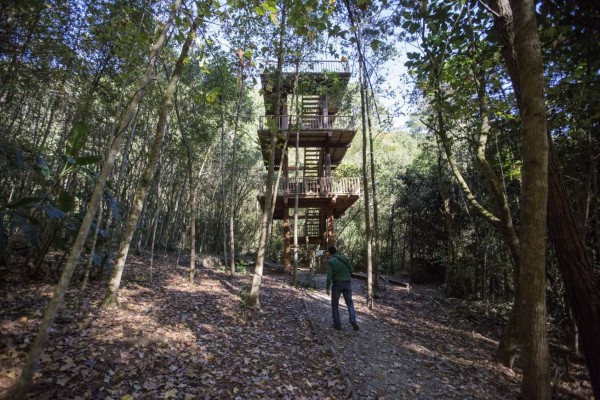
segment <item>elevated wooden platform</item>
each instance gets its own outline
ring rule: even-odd
[[[293,93],[296,79],[296,75],[298,80],[297,93],[301,95],[305,94],[328,93],[330,101],[330,108],[331,114],[335,114],[340,104],[343,95],[347,88],[351,75],[348,62],[337,60],[310,60],[301,62],[298,66],[298,74],[296,74],[296,66],[291,64],[286,64],[282,72],[281,79],[281,90],[280,95],[282,100],[288,95]],[[273,106],[276,100],[276,64],[271,64],[265,69],[261,75],[261,80],[265,107],[267,114],[274,114]]]
[[[336,219],[340,218],[360,198],[360,194],[335,194],[323,195],[315,194],[311,195],[307,194],[299,195],[299,208],[326,208],[331,207],[333,212],[333,217]],[[284,208],[294,207],[295,195],[278,195],[276,199],[275,208],[273,216],[273,220],[280,220],[284,219]],[[258,200],[262,208],[264,208],[265,200],[264,195],[259,195]]]
[[[275,165],[277,169],[282,164],[283,146],[287,136],[288,140],[288,149],[295,148],[297,143],[299,148],[312,148],[328,150],[331,158],[331,168],[335,169],[342,161],[356,134],[353,116],[337,116],[333,117],[313,116],[308,116],[300,118],[296,116],[281,116],[275,125],[274,117],[263,116],[259,122],[258,135],[264,162],[267,166],[270,149],[270,141],[271,133],[268,125],[274,126],[277,131],[277,145],[275,155]]]

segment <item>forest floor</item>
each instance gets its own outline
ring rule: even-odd
[[[153,280],[149,281],[147,259],[132,257],[126,269],[120,294],[121,305],[117,310],[105,311],[97,308],[105,287],[99,284],[92,285],[80,308],[74,308],[76,290],[68,291],[65,304],[51,331],[49,342],[42,356],[30,397],[36,399],[385,399],[518,399],[520,376],[518,371],[500,367],[491,361],[502,326],[467,307],[465,302],[444,298],[436,287],[416,286],[408,290],[389,285],[381,292],[372,311],[366,307],[364,281],[352,281],[360,331],[355,331],[346,323],[341,331],[333,331],[329,301],[324,292],[324,276],[316,275],[317,290],[289,287],[287,276],[266,273],[262,282],[260,311],[243,305],[253,277],[249,274],[230,275],[217,269],[200,268],[194,285],[188,284],[186,268],[176,266],[176,257],[161,258],[155,265]],[[17,284],[5,275],[0,291],[0,398],[8,398],[36,334],[45,307],[52,295],[53,285],[41,283]],[[569,374],[565,374],[564,358],[556,355],[552,370],[554,399],[592,399],[587,372],[580,358],[570,363]],[[344,306],[340,310],[343,320],[348,317]]]

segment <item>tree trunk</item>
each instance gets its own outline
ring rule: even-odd
[[[186,146],[189,190],[190,207],[189,234],[190,257],[189,268],[189,282],[193,284],[194,282],[196,258],[196,217],[195,212],[196,206],[195,185],[194,181],[193,160],[191,146],[186,134],[182,130],[182,137],[185,137],[184,141]]]
[[[221,93],[220,100],[220,104],[221,108],[220,111],[221,133],[220,146],[221,150],[220,161],[221,189],[221,204],[224,205],[228,202],[226,201],[225,180],[225,122],[223,104],[223,96]],[[223,243],[223,254],[224,264],[225,268],[228,264],[227,243],[227,224],[226,217],[226,208],[222,206],[221,210],[222,214],[222,221],[223,237],[222,235]]]
[[[277,126],[270,133],[270,142],[268,167],[264,206],[261,219],[261,227],[254,275],[251,289],[247,303],[251,306],[260,307],[260,301],[259,296],[263,270],[271,217],[271,211],[273,188],[274,162],[277,139]],[[282,72],[284,57],[284,50],[286,23],[286,11],[284,7],[281,14],[281,20],[280,33],[277,58],[278,56],[276,75],[276,92],[274,108],[274,115],[275,121],[278,121],[280,113],[280,108],[282,80],[281,76]]]
[[[535,6],[532,0],[525,0],[511,3],[514,15],[515,43],[519,80],[522,84],[522,105],[520,109],[522,126],[523,148],[521,225],[520,230],[521,258],[520,279],[519,284],[523,302],[521,310],[523,323],[523,378],[521,391],[524,399],[550,399],[551,395],[548,345],[547,336],[545,252],[546,248],[546,226],[548,179],[548,147],[547,142],[543,68],[541,50],[535,17]]]
[[[587,253],[583,239],[569,206],[569,198],[564,185],[555,153],[551,150],[549,154],[549,167],[548,224],[550,235],[555,248],[559,268],[565,284],[565,288],[577,325],[582,344],[582,350],[586,357],[589,374],[595,398],[600,399],[600,286],[593,270],[593,265]]]
[[[96,226],[93,237],[88,260],[84,271],[84,275],[82,281],[76,301],[77,308],[80,308],[81,300],[86,289],[89,278],[89,275],[92,268],[96,245],[99,232],[102,220],[103,211],[102,202],[101,202],[98,208],[97,216],[96,221]]]
[[[192,148],[186,132],[187,128],[182,122],[181,114],[178,107],[177,96],[175,96],[175,108],[183,143],[186,149],[187,163],[187,167],[190,208],[190,213],[189,230],[190,234],[189,241],[190,250],[189,275],[189,282],[193,284],[194,283],[196,252],[196,216],[195,212],[196,208],[196,202],[194,176]]]
[[[162,175],[159,174],[157,181],[156,194],[156,207],[155,214],[153,219],[153,223],[151,239],[150,263],[149,268],[149,280],[151,284],[153,280],[153,272],[156,236],[159,217],[160,207],[161,181]],[[161,160],[159,159],[158,167],[160,171],[161,165]]]
[[[121,119],[113,141],[95,187],[86,212],[68,256],[67,260],[53,296],[47,307],[35,341],[28,355],[13,396],[17,400],[25,399],[31,385],[34,371],[44,347],[50,329],[58,312],[59,307],[62,301],[80,255],[94,217],[103,194],[104,188],[109,175],[113,167],[123,139],[133,116],[134,112],[141,100],[145,90],[154,73],[156,59],[166,40],[167,33],[181,4],[181,0],[174,0],[168,21],[164,24],[156,41],[151,48],[149,59],[144,75],[134,93]]]
[[[231,186],[230,201],[229,230],[230,252],[230,274],[234,276],[235,272],[235,211],[236,187],[236,157],[239,121],[241,110],[243,104],[244,88],[244,62],[243,55],[242,53],[240,63],[239,92],[238,103],[237,101],[232,146]]]
[[[370,106],[368,84],[369,81],[365,65],[364,69],[365,77],[365,100],[369,145],[370,172],[371,178],[372,199],[373,205],[373,239],[375,246],[373,269],[374,280],[373,284],[375,289],[379,289],[379,274],[381,259],[380,237],[379,226],[379,219],[377,195],[377,188],[375,171],[374,152]],[[363,59],[363,66],[365,63]]]
[[[548,225],[550,236],[555,247],[559,267],[577,324],[587,362],[595,398],[600,399],[600,286],[593,272],[593,265],[586,251],[585,243],[570,208],[569,197],[563,182],[558,161],[549,140],[548,169]],[[507,0],[489,0],[489,4],[495,12],[495,29],[500,37],[504,56],[519,108],[522,108],[521,99],[521,85],[516,67],[517,63],[514,48],[514,35],[512,14]]]
[[[362,164],[363,182],[365,213],[365,235],[366,245],[367,267],[367,305],[369,309],[373,309],[374,305],[373,286],[373,274],[372,251],[372,240],[370,215],[369,192],[368,170],[367,161],[367,148],[368,144],[367,140],[366,117],[366,103],[365,99],[366,95],[366,89],[364,71],[362,63],[359,68],[360,72],[361,107],[363,138],[362,143],[363,147],[362,152]]]
[[[364,193],[365,215],[365,234],[366,246],[367,268],[367,305],[371,310],[373,307],[373,274],[372,251],[372,236],[370,222],[369,182],[368,179],[369,176],[367,168],[367,106],[366,102],[367,90],[367,81],[365,67],[366,64],[362,49],[362,43],[352,7],[349,0],[345,0],[345,5],[348,12],[348,17],[353,31],[359,57],[361,108],[361,114],[363,137],[362,143],[363,147],[362,151],[363,189]]]
[[[195,36],[196,23],[194,22],[191,27],[178,59],[174,70],[164,94],[162,104],[160,109],[156,135],[152,144],[148,158],[148,162],[141,177],[140,182],[135,194],[133,206],[120,244],[117,257],[102,305],[105,308],[112,308],[118,306],[118,292],[120,285],[122,275],[132,239],[147,196],[149,186],[160,154],[162,142],[164,138],[175,91],[180,78],[181,72],[191,44]]]

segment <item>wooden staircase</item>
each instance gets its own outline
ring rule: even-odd
[[[302,116],[320,115],[320,108],[319,110],[320,103],[320,96],[316,95],[306,95],[302,97],[301,103],[302,107]]]

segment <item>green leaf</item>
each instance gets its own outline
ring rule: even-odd
[[[78,121],[73,127],[70,133],[67,145],[66,154],[72,156],[76,156],[77,154],[85,144],[89,130],[88,126],[84,123]]]
[[[82,166],[96,164],[102,160],[102,158],[98,156],[84,156],[80,157],[75,158],[75,165],[80,166]]]
[[[373,51],[377,51],[381,43],[381,41],[377,40],[373,40],[370,44],[370,46]]]
[[[60,210],[67,213],[71,211],[75,208],[75,197],[69,193],[65,191],[61,191],[59,194],[57,201],[57,205]]]
[[[50,170],[47,164],[43,158],[39,155],[36,155],[36,163],[42,174],[45,178],[49,178],[51,174]]]
[[[277,15],[275,12],[271,12],[269,16],[274,25],[279,25]]]

